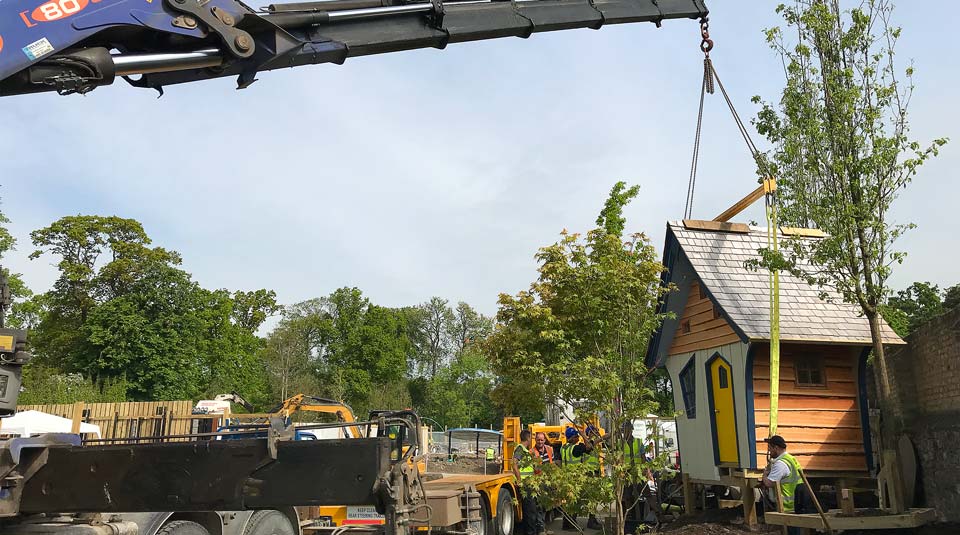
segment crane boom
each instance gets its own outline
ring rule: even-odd
[[[256,11],[238,0],[22,0],[0,3],[0,96],[49,91],[62,94],[85,93],[99,86],[111,84],[117,76],[142,75],[137,79],[126,78],[131,85],[162,90],[162,86],[237,75],[239,89],[250,85],[259,71],[323,63],[343,63],[347,58],[430,47],[442,49],[448,44],[505,37],[529,37],[533,33],[639,22],[660,23],[668,19],[705,17],[708,12],[703,0],[329,0],[271,5]]]

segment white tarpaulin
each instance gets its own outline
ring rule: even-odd
[[[50,433],[70,433],[72,429],[72,420],[54,415],[33,410],[27,410],[7,418],[0,419],[0,435],[17,435],[27,437],[35,434]],[[97,438],[101,438],[99,426],[80,422],[80,434],[94,434]]]

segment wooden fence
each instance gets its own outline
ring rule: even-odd
[[[102,439],[131,439],[130,442],[150,442],[144,439],[156,438],[158,441],[163,437],[201,433],[215,432],[223,420],[224,415],[193,414],[194,403],[189,400],[174,401],[101,403],[91,403],[24,405],[18,406],[18,411],[35,410],[73,420],[73,432],[78,433],[81,422],[99,426]],[[189,440],[187,437],[173,440]]]

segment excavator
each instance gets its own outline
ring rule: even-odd
[[[672,19],[706,19],[708,12],[704,0],[326,0],[271,4],[255,9],[238,0],[1,0],[0,5],[0,96],[54,91],[61,95],[83,94],[121,78],[134,87],[151,88],[162,94],[164,86],[236,75],[238,89],[246,88],[256,80],[257,72],[322,63],[342,64],[347,58],[430,47],[444,49],[448,44],[508,37],[528,37],[534,33],[640,22],[660,23]]]

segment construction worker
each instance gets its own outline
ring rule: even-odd
[[[632,467],[631,472],[636,479],[632,479],[624,489],[623,503],[625,515],[628,522],[639,523],[655,521],[656,486],[652,470],[648,467],[643,470],[643,474],[639,474],[636,465],[642,465],[652,460],[652,451],[648,451],[641,440],[633,436],[634,428],[632,421],[626,421],[622,427],[622,437],[624,460],[625,464]]]
[[[585,453],[581,456],[582,462],[587,468],[590,474],[595,477],[601,477],[601,451],[603,444],[603,439],[598,429],[592,425],[587,425],[583,434]],[[588,518],[587,527],[590,529],[602,530],[603,526],[591,512]]]
[[[781,435],[774,435],[763,440],[768,444],[768,456],[770,460],[763,473],[761,484],[766,488],[771,490],[770,498],[773,503],[777,503],[777,498],[775,493],[776,483],[780,483],[780,490],[783,507],[783,512],[790,513],[798,512],[797,503],[802,493],[802,478],[800,473],[801,469],[797,460],[787,452],[787,443]],[[788,528],[789,535],[800,534],[799,528]]]
[[[529,429],[523,429],[520,434],[520,442],[514,450],[512,468],[515,478],[522,481],[537,472],[535,465],[541,461],[534,453],[533,435]],[[545,531],[545,519],[544,510],[537,501],[536,497],[527,492],[521,491],[522,522],[521,527],[527,535],[542,535]]]
[[[560,456],[563,465],[580,464],[584,464],[592,454],[593,446],[589,440],[585,440],[581,443],[580,431],[573,427],[566,427],[564,434],[567,442],[561,447],[561,452]],[[572,512],[563,512],[563,529],[568,530],[575,529],[576,516]],[[594,515],[591,513],[588,520],[588,527],[592,529],[599,529],[602,527],[596,519]]]

